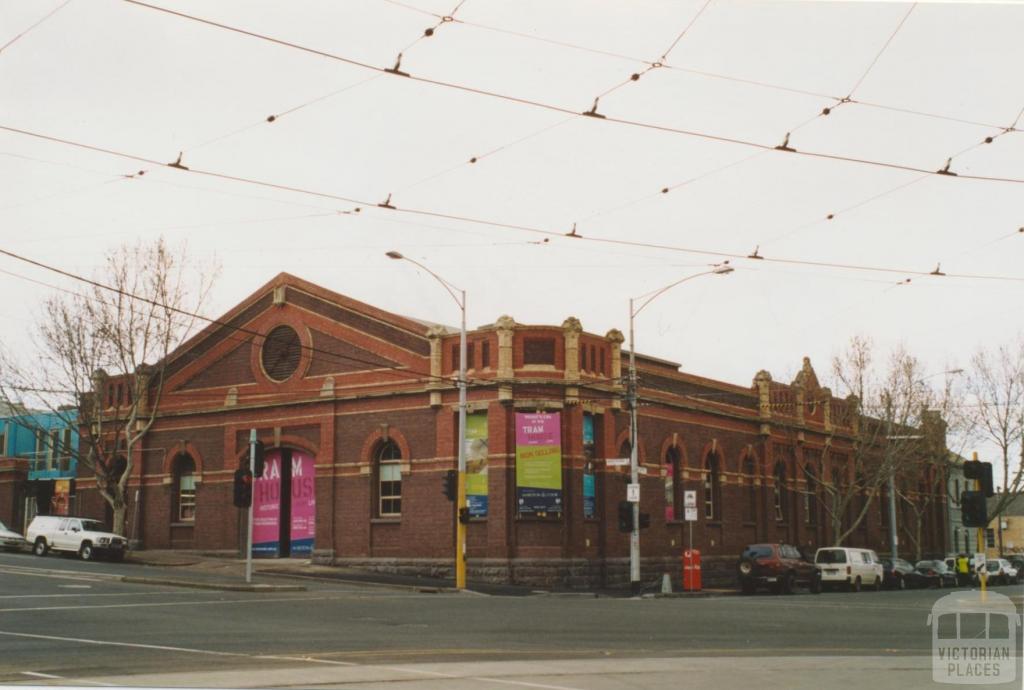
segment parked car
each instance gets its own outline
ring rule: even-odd
[[[973,557],[968,557],[967,574],[961,574],[957,566],[958,556],[945,558],[944,562],[948,569],[952,571],[956,577],[958,586],[966,586],[977,585],[978,581],[977,573],[975,571]]]
[[[941,588],[949,586],[954,588],[957,584],[957,580],[955,571],[951,570],[944,561],[936,560],[923,560],[916,563],[915,567],[916,579],[920,584],[921,587],[937,587]]]
[[[22,535],[9,529],[1,520],[0,523],[0,545],[6,550],[21,550],[28,543]]]
[[[807,587],[813,593],[819,593],[821,589],[820,575],[812,562],[804,557],[796,546],[778,543],[748,545],[742,552],[738,566],[738,576],[741,589],[745,594],[752,594],[760,587],[768,587],[777,593],[792,593],[797,586]]]
[[[124,537],[105,531],[101,522],[89,518],[50,516],[36,516],[30,524],[26,532],[26,539],[32,545],[33,551],[37,556],[45,556],[49,550],[77,553],[82,560],[89,560],[98,555],[104,555],[113,560],[119,561],[123,559],[127,544]]]
[[[1013,555],[1006,558],[1006,559],[1017,572],[1017,582],[1019,583],[1024,580],[1024,556],[1017,555]]]
[[[887,588],[898,589],[904,589],[914,586],[914,565],[902,559],[893,559],[885,558],[881,560],[883,568],[883,586]]]
[[[995,559],[990,559],[986,561],[986,568],[988,572],[988,583],[993,585],[998,584],[1009,584],[1018,582],[1018,572],[1006,559],[999,558]]]
[[[859,591],[865,586],[872,586],[876,591],[881,589],[884,579],[882,563],[875,552],[871,550],[845,547],[828,547],[818,549],[815,556],[815,563],[820,573],[823,587],[844,586],[851,591]]]

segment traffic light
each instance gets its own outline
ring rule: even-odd
[[[618,505],[618,527],[620,532],[632,532],[632,506],[633,504],[627,501],[620,501]]]
[[[243,508],[247,508],[251,506],[252,502],[252,486],[253,476],[248,468],[240,468],[235,471],[234,478],[234,491],[233,502],[236,507]]]
[[[971,461],[963,463],[963,472],[966,479],[978,480],[980,483],[980,490],[983,495],[991,498],[994,494],[992,472],[992,464],[988,462]]]
[[[967,527],[986,527],[989,521],[987,514],[987,501],[984,491],[963,491],[960,499],[961,503],[962,524]],[[964,463],[967,465],[976,463]]]
[[[253,473],[255,477],[262,478],[265,468],[265,447],[262,441],[257,440],[254,445],[254,469]]]
[[[456,470],[447,470],[443,476],[443,493],[448,500],[454,502],[457,498],[457,492],[458,474]]]

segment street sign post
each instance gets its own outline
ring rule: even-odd
[[[696,490],[684,490],[684,519],[688,524],[689,538],[688,549],[692,551],[693,547],[693,536],[692,538],[693,523],[698,520]]]

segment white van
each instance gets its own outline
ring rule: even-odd
[[[815,555],[815,564],[821,575],[822,587],[843,586],[852,591],[859,591],[866,586],[872,587],[877,591],[883,587],[884,572],[881,561],[873,550],[843,547],[827,547],[818,549]]]

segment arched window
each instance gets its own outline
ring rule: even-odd
[[[716,454],[712,454],[707,457],[705,464],[704,490],[705,518],[709,520],[717,520],[721,519],[720,457]]]
[[[619,458],[627,458],[631,457],[632,448],[629,440],[624,440],[620,446],[619,453]]]
[[[678,448],[674,446],[668,449],[664,459],[666,470],[664,485],[665,509],[665,518],[666,522],[675,520],[677,515],[676,506],[676,484],[680,475],[680,453]]]
[[[172,522],[191,522],[195,521],[196,503],[195,462],[188,454],[181,454],[176,457],[173,464],[172,479],[175,493],[172,510]]]
[[[803,495],[804,519],[808,525],[817,525],[817,519],[818,506],[817,497],[817,485],[816,476],[812,465],[808,463],[804,467],[804,472],[806,484],[805,490]]]
[[[781,461],[776,463],[774,471],[774,509],[776,521],[783,522],[787,519],[787,493],[785,485],[786,477],[785,465]]]
[[[746,485],[746,499],[744,503],[744,510],[743,517],[746,522],[757,522],[757,506],[756,465],[754,459],[748,457],[743,464],[744,481]]]
[[[394,441],[388,440],[378,446],[374,458],[377,480],[378,498],[377,513],[378,517],[393,517],[401,515],[401,451]]]

